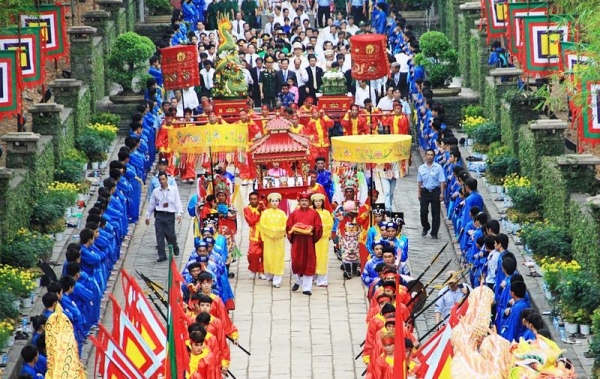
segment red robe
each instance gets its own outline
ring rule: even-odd
[[[256,168],[250,154],[246,154],[244,163],[238,163],[239,174],[240,178],[247,180],[256,178]],[[248,134],[248,150],[252,145],[253,141],[259,133],[262,135],[262,129],[254,120],[250,119],[247,123],[243,123],[240,121],[239,123],[247,126]]]
[[[379,313],[372,318],[368,324],[368,328],[364,346],[363,361],[365,356],[371,357],[372,350],[377,340],[375,340],[377,331],[381,329],[385,326],[385,320],[384,316]],[[402,321],[406,320],[409,316],[408,310],[404,304],[400,303],[395,305],[401,307],[400,312],[401,318],[402,316]]]
[[[221,321],[225,335],[233,339],[238,339],[238,328],[234,325],[222,300],[218,295],[212,293],[208,295],[213,299],[210,314],[217,318]]]
[[[249,227],[249,245],[247,254],[249,265],[248,267],[249,271],[256,273],[264,273],[263,260],[263,246],[257,226],[260,220],[261,213],[259,212],[258,207],[253,209],[250,205],[244,208],[244,217]]]
[[[216,338],[219,348],[219,352],[221,360],[221,365],[228,366],[231,359],[231,354],[229,346],[227,342],[226,336],[224,331],[223,324],[219,319],[211,315],[210,323],[206,329],[211,334]]]
[[[203,352],[200,355],[198,365],[195,372],[191,375],[190,379],[222,379],[221,371],[221,367],[215,354],[212,353],[209,347],[205,347]]]
[[[377,134],[378,124],[381,120],[383,116],[381,110],[373,106],[370,112],[365,109],[361,110],[358,117],[364,119],[365,123],[367,127],[368,133],[373,134]]]
[[[359,237],[359,250],[361,266],[364,269],[366,263],[369,257],[369,253],[365,245],[367,237],[367,233],[372,223],[371,208],[370,204],[362,204],[358,210],[357,222],[360,226],[361,230]]]
[[[310,162],[311,168],[316,162],[316,158],[321,157],[325,158],[325,165],[328,166],[329,160],[329,148],[330,144],[328,136],[329,128],[333,127],[333,122],[329,117],[325,116],[317,119],[311,118],[306,127],[303,134],[310,137],[312,141],[311,145]]]
[[[356,119],[350,118],[350,114],[346,114],[342,120],[341,124],[344,130],[344,136],[355,135],[361,135],[370,134],[369,128],[366,123],[365,118],[359,115]]]
[[[312,276],[315,274],[316,266],[316,258],[315,243],[321,238],[323,230],[321,219],[317,211],[311,208],[303,209],[299,208],[291,213],[287,221],[286,230],[291,246],[291,258],[292,272],[299,275]],[[306,234],[292,233],[292,228],[298,224],[302,224],[312,226],[312,235]]]
[[[393,362],[391,366],[387,361],[384,354],[382,354],[375,359],[374,362],[367,367],[367,372],[366,379],[393,379]]]
[[[387,116],[382,123],[390,127],[389,134],[406,134],[404,135],[410,134],[409,129],[409,121],[407,116],[403,114],[398,115],[393,115]]]

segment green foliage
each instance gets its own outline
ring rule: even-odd
[[[575,259],[594,273],[595,278],[600,277],[600,222],[594,219],[593,215],[582,210],[579,204],[575,201],[571,201],[568,209],[569,215],[568,214],[569,221],[568,228],[573,240],[572,245]]]
[[[87,156],[76,149],[70,149],[65,156],[60,162],[54,173],[54,179],[57,181],[73,183],[77,184],[83,182],[83,165],[87,163]]]
[[[476,105],[469,105],[461,109],[462,110],[463,118],[470,117],[483,117],[484,111],[482,106]]]
[[[469,61],[470,63],[470,68],[469,72],[471,76],[470,82],[473,90],[477,92],[481,92],[481,61],[479,49],[479,39],[477,35],[472,35],[469,41],[469,45],[470,57]]]
[[[499,126],[496,124],[491,122],[487,122],[478,126],[473,132],[473,137],[475,141],[481,144],[489,145],[490,144],[501,140],[501,132]]]
[[[9,291],[0,291],[0,320],[12,319],[16,319],[19,315],[19,310],[13,306],[13,301],[18,300],[18,299],[14,293]]]
[[[540,190],[543,200],[544,217],[553,224],[563,226],[568,224],[567,212],[568,192],[568,186],[556,164],[556,159],[553,157],[541,157],[541,163],[539,185],[534,180],[534,183]]]
[[[103,161],[106,157],[106,149],[110,146],[107,140],[99,138],[98,134],[89,128],[85,128],[81,134],[77,137],[76,142],[76,148],[83,152],[87,157],[90,162],[96,162]]]
[[[533,254],[536,259],[541,259],[545,257],[554,257],[565,261],[569,261],[573,259],[573,252],[571,244],[572,239],[566,228],[555,226],[548,223],[538,223],[525,224],[519,235],[524,244],[527,244],[529,248],[533,251]]]
[[[435,31],[430,31],[420,36],[419,43],[421,51],[415,58],[416,64],[422,64],[434,89],[445,86],[447,82],[459,74],[458,65],[458,53],[453,49],[449,40],[443,33]]]
[[[43,256],[52,252],[54,242],[52,238],[39,232],[25,229],[20,229],[13,239],[9,240],[0,247],[1,255],[1,263],[16,267],[25,268],[31,268],[36,266],[38,262]]]
[[[171,11],[171,6],[168,0],[146,0],[146,2],[145,2],[151,16],[165,15],[169,15]]]
[[[540,195],[536,189],[532,186],[528,187],[513,187],[508,190],[508,194],[512,201],[513,205],[512,207],[522,213],[529,214],[527,213],[538,212],[541,210],[541,204],[542,200]]]
[[[520,163],[517,157],[507,152],[494,156],[488,156],[487,172],[491,175],[497,178],[502,178],[510,174],[519,173]]]
[[[62,222],[64,231],[64,215],[66,206],[64,204],[64,198],[45,195],[38,199],[33,208],[33,212],[30,218],[31,228],[36,231],[46,234],[54,233],[58,229],[59,222]]]
[[[592,317],[592,321],[591,330],[594,336],[590,342],[590,350],[595,358],[594,363],[594,369],[595,373],[600,367],[600,362],[599,357],[600,359],[600,308],[596,308],[593,313]],[[597,375],[594,376],[597,377]]]
[[[534,183],[538,183],[541,172],[539,150],[536,145],[533,133],[527,125],[522,125],[517,129],[518,134],[514,137],[517,139],[518,149],[517,153],[521,162],[521,171],[531,178]]]
[[[101,113],[96,113],[91,116],[90,124],[106,124],[118,127],[121,118],[119,115],[107,112],[103,112]]]
[[[566,320],[570,322],[577,322],[583,324],[590,324],[593,310],[600,306],[600,297],[597,296],[599,288],[597,282],[587,270],[582,269],[571,273],[558,284],[558,290],[560,294],[560,301],[559,305],[561,313]]]
[[[0,9],[0,27],[5,27],[9,26],[14,25],[15,19],[19,17],[20,14],[36,14],[35,9],[35,5],[36,3],[32,0],[3,0]]]
[[[133,93],[132,87],[134,78],[143,75],[148,67],[148,61],[155,51],[154,43],[147,37],[138,34],[133,32],[127,32],[117,37],[107,60],[108,75],[111,80],[122,85],[125,93]]]
[[[594,195],[597,191],[597,182],[595,176],[595,171],[593,167],[582,165],[568,165],[566,166],[561,166],[561,171],[565,181],[569,183],[568,189],[570,193],[588,193]]]

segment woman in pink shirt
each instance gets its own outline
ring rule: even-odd
[[[294,82],[293,79],[289,78],[287,81],[289,85],[289,92],[294,94],[294,104],[298,105],[299,96],[299,92],[298,87],[294,86]]]

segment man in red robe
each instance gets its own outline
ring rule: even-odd
[[[253,280],[258,272],[260,279],[265,279],[263,263],[263,244],[257,226],[260,220],[261,214],[265,208],[264,203],[259,203],[259,195],[256,191],[249,194],[249,205],[243,209],[244,217],[249,227],[249,243],[247,256],[249,265],[250,276]]]
[[[292,288],[292,291],[296,291],[302,285],[303,294],[310,296],[312,293],[312,283],[316,268],[316,257],[315,244],[321,238],[323,230],[321,219],[317,211],[309,207],[310,203],[310,194],[307,192],[302,192],[299,197],[299,208],[292,212],[287,221],[286,230],[291,246],[291,263],[293,276],[295,283]]]
[[[218,379],[222,378],[223,373],[227,374],[227,368],[223,371],[218,361],[217,355],[205,344],[205,334],[199,331],[194,331],[190,336],[190,348],[191,346],[190,358],[189,379]]]
[[[341,122],[344,132],[344,136],[355,135],[361,135],[370,134],[369,128],[366,122],[365,117],[359,117],[359,108],[357,104],[353,104],[342,120]]]
[[[324,157],[326,160],[325,165],[328,166],[329,156],[329,150],[330,144],[328,134],[329,134],[329,130],[333,125],[333,121],[325,113],[323,109],[319,111],[317,107],[313,106],[311,119],[308,122],[305,132],[303,134],[311,138],[310,166],[314,167],[317,157]]]
[[[197,157],[195,154],[191,154],[181,153],[179,161],[179,175],[181,180],[185,181],[189,184],[195,183],[196,175],[196,169]],[[184,119],[180,121],[174,123],[175,128],[182,128],[191,127],[195,126],[194,121],[192,117],[192,112],[188,107],[184,111]]]

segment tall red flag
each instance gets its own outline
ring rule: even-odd
[[[394,372],[393,377],[399,379],[406,379],[407,372],[406,367],[406,351],[405,344],[404,321],[404,317],[400,311],[401,307],[396,307],[395,316],[396,323],[394,347]],[[399,274],[396,278],[396,293],[400,293],[400,277]]]
[[[183,311],[183,305],[184,301],[182,296],[181,287],[185,282],[177,268],[176,264],[172,255],[170,258],[169,281],[169,306],[168,329],[167,354],[165,376],[168,378],[177,378],[182,377],[182,373],[189,368],[189,354],[186,347],[186,342],[188,338],[187,327],[187,317]]]

